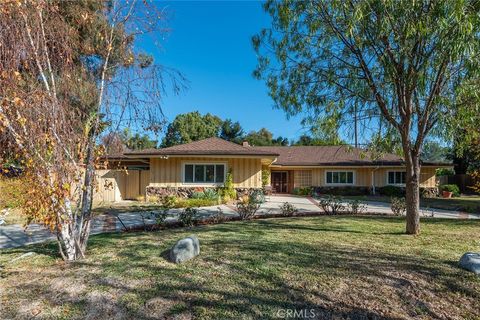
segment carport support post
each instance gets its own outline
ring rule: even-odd
[[[375,195],[376,194],[375,179],[375,171],[379,168],[377,167],[373,169],[371,175],[371,179],[372,191],[372,195]]]

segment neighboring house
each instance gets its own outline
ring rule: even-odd
[[[345,146],[280,146],[262,147],[250,146],[246,143],[240,145],[217,138],[209,138],[203,140],[161,149],[152,149],[128,152],[121,156],[110,157],[111,168],[120,166],[128,169],[128,174],[112,171],[100,172],[101,179],[114,179],[117,184],[114,199],[110,195],[107,200],[132,199],[141,195],[156,196],[171,194],[187,196],[200,188],[223,186],[228,172],[231,172],[235,188],[242,194],[252,189],[262,188],[262,171],[266,170],[269,174],[268,182],[275,193],[292,193],[296,188],[313,187],[317,193],[324,193],[339,189],[353,193],[375,193],[378,189],[387,185],[403,186],[405,182],[405,168],[403,160],[396,155],[386,154],[380,159],[372,160],[369,153],[362,149]],[[422,187],[428,190],[436,190],[435,170],[440,167],[451,167],[445,164],[423,162],[420,181]]]

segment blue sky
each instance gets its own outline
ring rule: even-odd
[[[256,56],[250,41],[252,36],[260,31],[262,27],[268,27],[270,22],[269,17],[263,10],[260,2],[252,1],[235,2],[231,1],[195,2],[163,2],[158,2],[158,7],[166,7],[170,14],[168,26],[171,30],[167,37],[159,42],[161,48],[155,47],[153,39],[142,39],[140,47],[153,54],[157,63],[175,68],[184,74],[189,81],[189,89],[179,96],[168,95],[164,100],[164,112],[170,122],[178,114],[197,110],[203,113],[209,112],[223,118],[230,118],[241,123],[245,131],[257,130],[265,126],[277,136],[281,135],[290,139],[296,138],[304,132],[300,124],[301,116],[287,120],[284,112],[273,108],[273,102],[268,95],[264,82],[254,79],[251,74],[256,65]]]

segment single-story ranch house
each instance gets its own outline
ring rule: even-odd
[[[232,174],[234,186],[240,194],[256,189],[262,188],[262,172],[274,193],[293,193],[297,188],[311,187],[317,193],[328,193],[340,190],[357,194],[377,193],[383,187],[389,185],[401,186],[405,184],[405,167],[402,158],[392,154],[386,154],[380,159],[371,159],[370,153],[362,149],[345,146],[272,146],[264,147],[236,144],[216,137],[166,148],[126,152],[122,155],[109,156],[110,170],[99,171],[100,184],[114,186],[98,194],[97,199],[105,201],[116,201],[124,199],[135,199],[141,196],[188,195],[199,189],[223,186],[228,172]],[[451,167],[445,164],[423,162],[421,170],[421,187],[430,193],[437,189],[435,172],[438,167]],[[113,170],[120,167],[128,170]]]

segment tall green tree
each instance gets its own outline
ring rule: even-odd
[[[285,146],[289,144],[288,139],[281,137],[273,138],[273,134],[266,128],[262,128],[257,131],[252,131],[247,134],[244,138],[250,145],[255,146],[276,146],[274,145]]]
[[[447,160],[448,153],[449,149],[446,147],[442,146],[439,142],[435,141],[429,141],[425,142],[421,156],[421,160],[423,161],[438,162],[446,162]]]
[[[239,122],[233,122],[231,119],[227,119],[222,123],[219,137],[225,140],[235,142],[237,143],[241,143],[243,138],[244,132]]]
[[[326,140],[310,135],[306,134],[302,134],[297,140],[292,143],[292,145],[299,146],[320,146],[331,145],[335,145],[346,144],[340,140]]]
[[[173,122],[168,125],[166,135],[162,142],[162,147],[167,147],[179,144],[187,143],[207,138],[218,136],[221,128],[222,122],[220,118],[209,113],[202,115],[197,111],[188,113],[177,115]]]
[[[478,108],[478,95],[464,95],[476,90],[480,71],[478,58],[480,44],[479,1],[422,1],[370,0],[364,1],[316,0],[310,1],[267,1],[263,6],[272,19],[272,26],[253,38],[253,44],[259,56],[259,64],[253,75],[266,81],[270,95],[278,107],[290,114],[313,110],[319,116],[328,115],[328,108],[334,106],[341,112],[345,127],[352,124],[345,121],[352,118],[352,105],[362,106],[355,114],[374,116],[387,122],[400,136],[402,151],[406,167],[406,199],[407,203],[406,232],[411,235],[420,233],[419,211],[420,157],[425,138],[442,130],[452,113],[457,113],[459,118],[473,108]],[[458,97],[469,97],[468,104]]]

